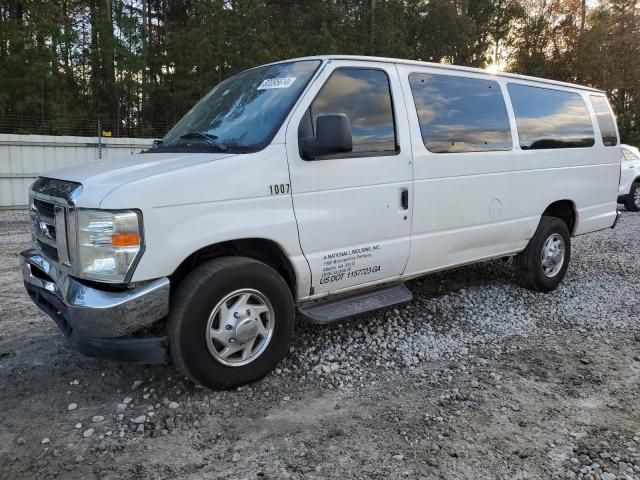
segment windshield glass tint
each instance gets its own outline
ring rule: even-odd
[[[295,102],[319,65],[321,61],[309,60],[271,65],[257,68],[242,72],[220,83],[188,112],[164,138],[158,149],[173,148],[218,148],[222,146],[232,151],[234,147],[244,149],[262,148],[270,141]]]

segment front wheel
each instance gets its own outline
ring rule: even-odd
[[[178,287],[169,320],[170,347],[173,360],[178,369],[194,382],[215,389],[231,388],[258,380],[271,371],[286,354],[293,330],[295,312],[291,293],[286,283],[276,271],[264,263],[244,257],[223,257],[206,263],[195,269]]]
[[[548,292],[554,290],[560,283],[564,277],[570,260],[571,248],[569,231],[565,222],[555,217],[543,216],[534,235],[525,250],[516,256],[514,261],[517,280],[522,286],[533,291]]]
[[[625,202],[625,206],[627,210],[632,212],[636,212],[640,211],[640,182],[635,181],[632,185],[629,193],[626,198]]]

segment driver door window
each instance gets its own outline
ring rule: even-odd
[[[314,134],[317,116],[327,114],[344,114],[349,118],[353,139],[353,149],[351,153],[337,155],[341,158],[350,157],[380,155],[391,155],[397,152],[396,134],[389,79],[386,73],[381,70],[358,68],[341,68],[334,71],[311,104],[300,125],[299,138]]]

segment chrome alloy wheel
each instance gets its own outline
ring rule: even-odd
[[[206,328],[206,341],[210,354],[219,362],[224,365],[234,367],[246,365],[257,359],[266,349],[273,335],[274,325],[274,310],[268,299],[260,291],[249,289],[241,289],[233,292],[224,297],[215,307],[209,317]]]
[[[640,209],[640,187],[639,187],[635,189],[634,194],[634,203],[636,207]]]
[[[553,278],[559,273],[563,266],[565,258],[565,242],[561,235],[555,233],[548,237],[543,246],[541,254],[542,266],[544,275],[549,278]]]

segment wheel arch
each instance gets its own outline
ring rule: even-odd
[[[297,298],[298,282],[296,272],[291,262],[285,253],[284,249],[275,241],[264,238],[244,238],[220,242],[205,246],[187,256],[179,265],[169,277],[173,291],[192,270],[207,261],[224,256],[241,256],[260,261],[274,268],[283,278],[291,290],[293,298]]]
[[[578,215],[575,203],[571,200],[567,199],[559,200],[552,203],[546,208],[542,214],[542,216],[550,216],[558,218],[564,221],[569,231],[570,235],[573,235],[578,221]]]

